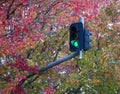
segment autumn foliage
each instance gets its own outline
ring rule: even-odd
[[[120,75],[119,71],[120,65],[119,63],[120,59],[120,52],[118,48],[120,48],[119,42],[120,28],[120,0],[1,0],[0,3],[0,71],[0,94],[54,94],[81,94],[85,91],[85,94],[118,94],[120,91],[119,85],[120,87]],[[53,68],[42,73],[39,70],[43,67],[56,60],[66,55],[70,54],[69,49],[68,41],[69,33],[69,26],[74,22],[79,21],[80,17],[84,17],[85,20],[84,27],[87,28],[93,32],[93,43],[92,41],[93,48],[87,52],[83,53],[83,58],[80,62],[77,58],[67,61],[60,65]]]

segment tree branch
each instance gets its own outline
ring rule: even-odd
[[[64,46],[65,41],[62,41],[57,49],[56,53],[54,57],[53,62],[56,60],[60,50],[62,46],[63,44]],[[67,31],[65,31],[64,36],[63,34],[62,38],[65,38],[65,36],[67,33]]]
[[[7,11],[7,15],[6,19],[9,19],[10,15],[10,11],[15,0],[13,0],[9,6]]]

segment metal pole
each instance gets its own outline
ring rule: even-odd
[[[79,57],[78,58],[79,60],[82,59],[82,50],[80,50],[79,53]],[[82,17],[81,16],[80,21],[83,25],[83,29],[84,27],[84,18]]]

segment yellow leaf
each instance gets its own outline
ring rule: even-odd
[[[34,66],[35,64],[32,60],[28,59],[27,58],[27,62],[29,66]]]

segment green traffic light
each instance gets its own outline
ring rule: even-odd
[[[78,41],[76,40],[72,40],[71,43],[73,46],[78,47]]]

